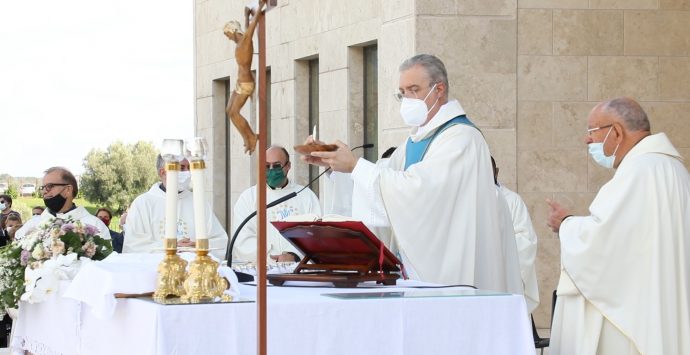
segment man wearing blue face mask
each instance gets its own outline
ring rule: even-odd
[[[521,283],[517,259],[507,260],[503,252],[506,242],[499,231],[499,203],[494,184],[489,148],[482,134],[470,121],[458,101],[449,99],[449,84],[445,64],[433,55],[421,54],[405,60],[399,68],[399,90],[395,96],[400,102],[400,114],[405,124],[411,127],[410,133],[392,155],[387,166],[378,166],[363,159],[356,159],[344,143],[336,142],[340,149],[334,152],[314,152],[304,161],[323,166],[329,166],[335,171],[350,172],[357,192],[352,199],[361,199],[359,205],[386,212],[382,225],[368,227],[390,228],[391,241],[383,240],[392,249],[398,251],[410,278],[441,284],[468,284],[490,290],[505,291]],[[516,249],[514,239],[511,248]]]
[[[157,166],[160,182],[154,183],[149,190],[135,199],[130,206],[127,215],[127,222],[124,229],[123,253],[147,253],[156,250],[162,250],[165,231],[166,182],[167,176],[164,159],[158,154],[157,161]],[[178,175],[178,195],[177,207],[178,211],[177,230],[178,247],[194,247],[196,240],[193,195],[190,189],[191,178],[188,161],[185,159],[180,162],[180,171]],[[224,251],[227,245],[228,237],[226,232],[213,212],[211,205],[207,203],[205,207],[206,225],[208,234],[210,253],[222,260],[224,256]]]
[[[589,115],[586,141],[591,156],[600,166],[616,169],[613,178],[600,189],[590,206],[588,216],[573,216],[557,202],[546,200],[550,207],[548,225],[559,234],[561,245],[561,271],[552,328],[550,350],[554,354],[690,354],[690,210],[690,175],[683,164],[681,156],[664,133],[652,134],[647,114],[635,100],[628,98],[617,98],[597,105]]]
[[[291,193],[301,190],[303,186],[290,181],[287,176],[291,166],[290,158],[286,148],[279,146],[272,146],[266,152],[266,183],[252,186],[242,193],[235,204],[233,212],[233,230],[237,229],[240,223],[249,215],[256,210],[257,185],[266,188],[266,201],[271,202]],[[309,189],[305,189],[294,198],[290,199],[267,210],[267,222],[281,221],[291,216],[306,214],[322,215],[318,197]],[[282,237],[272,224],[268,223],[267,228],[267,253],[266,257],[269,264],[275,264],[275,262],[291,262],[300,260],[299,252],[286,239]],[[233,260],[256,262],[257,258],[256,243],[257,234],[256,217],[253,217],[243,228],[238,235],[233,251]]]

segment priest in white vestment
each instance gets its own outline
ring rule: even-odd
[[[349,173],[345,173],[328,171],[326,174],[324,197],[322,200],[324,204],[324,213],[345,216],[352,216],[352,206],[353,182]]]
[[[532,224],[530,216],[526,205],[519,195],[498,182],[498,175],[499,169],[496,165],[495,161],[492,156],[492,163],[494,174],[494,181],[503,198],[505,198],[511,218],[514,236],[519,257],[521,278],[528,311],[531,313],[536,309],[539,303],[539,295],[538,284],[535,265],[536,259],[538,238]]]
[[[304,187],[291,181],[287,176],[291,166],[288,153],[283,147],[273,146],[266,151],[267,179],[266,184],[260,184],[266,191],[266,198],[267,204],[293,192],[297,192]],[[321,216],[321,209],[318,199],[311,189],[306,188],[294,197],[268,209],[267,214],[268,222],[281,221],[291,216],[310,214]],[[301,254],[289,241],[284,238],[272,224],[268,223],[267,228],[267,263],[272,264],[279,262],[292,262],[297,261],[301,258]],[[256,215],[247,222],[239,233],[232,252],[234,261],[244,261],[257,262],[257,236]],[[235,205],[233,213],[233,230],[235,234],[240,223],[256,210],[257,184],[242,192]]]
[[[123,253],[148,253],[157,251],[162,252],[164,247],[163,241],[165,237],[166,193],[165,189],[167,176],[164,166],[164,161],[159,155],[157,165],[160,182],[153,184],[149,190],[135,199],[130,206],[125,227]],[[193,194],[189,189],[191,178],[189,170],[189,162],[185,159],[180,164],[181,170],[178,174],[177,212],[177,231],[178,247],[194,247],[196,242]],[[205,206],[206,228],[208,235],[210,254],[221,260],[224,258],[228,240],[227,234],[213,212],[208,202]]]
[[[448,81],[445,67],[439,59],[431,55],[421,54],[406,60],[400,67],[399,95],[401,116],[407,125],[413,127],[407,140],[397,148],[391,157],[388,167],[381,167],[362,159],[356,159],[345,144],[338,141],[339,149],[335,152],[314,152],[304,160],[314,164],[331,166],[335,171],[351,172],[355,187],[367,192],[355,194],[355,198],[366,198],[370,206],[380,205],[384,207],[394,243],[411,278],[442,284],[469,284],[484,289],[507,291],[510,284],[506,270],[519,270],[519,264],[511,265],[504,255],[504,241],[499,230],[498,200],[493,182],[489,148],[481,133],[467,118],[463,109],[456,100],[448,101]]]
[[[353,194],[354,184],[350,175],[352,174],[333,171],[327,172],[327,188],[324,195],[324,214],[332,214],[346,216],[353,216],[356,220],[366,221],[353,215],[353,201]],[[386,168],[391,156],[397,147],[390,147],[382,154],[381,159],[377,160],[376,164]]]
[[[681,156],[664,133],[651,134],[650,124],[646,114],[637,102],[629,98],[618,98],[598,104],[590,113],[586,141],[591,157],[601,166],[616,169],[613,178],[600,189],[590,206],[588,216],[572,216],[556,202],[550,201],[549,225],[560,237],[562,267],[551,337],[551,354],[571,354],[575,355],[614,354],[677,355],[690,353],[690,175],[683,164]]]
[[[99,236],[105,239],[111,239],[109,230],[102,221],[95,216],[91,214],[83,207],[75,205],[73,201],[78,192],[78,185],[76,179],[72,173],[65,168],[59,167],[52,167],[45,171],[41,188],[44,202],[47,208],[41,213],[40,217],[29,219],[15,234],[15,239],[21,239],[29,232],[43,223],[49,223],[50,219],[55,218],[67,219],[67,218],[97,227],[99,230]]]

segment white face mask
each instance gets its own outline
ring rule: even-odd
[[[4,203],[0,203],[0,211],[5,210],[6,208],[6,204]]]
[[[619,146],[618,144],[611,156],[606,156],[604,152],[604,145],[613,127],[611,127],[605,137],[603,141],[599,143],[590,143],[588,146],[588,150],[590,155],[596,163],[603,167],[612,169],[615,161],[615,155]]]
[[[404,121],[409,126],[418,127],[426,122],[428,113],[432,110],[440,98],[440,96],[434,103],[431,108],[427,109],[425,101],[434,89],[437,84],[434,84],[428,94],[422,99],[404,97],[401,102],[400,113]]]
[[[189,190],[191,178],[191,174],[190,171],[180,171],[177,176],[178,182],[178,192],[183,192],[181,191]]]

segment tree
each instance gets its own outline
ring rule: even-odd
[[[150,142],[141,141],[134,144],[125,144],[121,142],[116,142],[110,145],[105,152],[97,149],[92,149],[84,159],[85,170],[81,178],[80,189],[87,200],[106,206],[123,213],[125,208],[135,197],[149,189],[151,185],[159,179],[155,165],[158,152]]]
[[[5,193],[5,194],[9,195],[12,199],[16,199],[19,195],[18,189],[15,183],[10,183],[8,188]]]

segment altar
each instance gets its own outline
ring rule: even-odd
[[[435,288],[416,281],[400,281],[397,286],[378,286],[370,283],[356,289],[311,286],[291,283],[293,287],[268,287],[268,354],[392,354],[535,354],[524,298],[519,295],[478,292],[465,288]],[[58,295],[38,304],[20,303],[20,317],[16,322],[11,346],[14,355],[27,350],[36,355],[49,354],[77,355],[82,354],[152,354],[159,355],[182,354],[256,354],[256,303],[250,301],[255,297],[256,285],[240,285],[241,298],[250,302],[218,304],[161,305],[145,299],[133,298],[118,299],[114,315],[106,319],[97,316],[83,303]],[[59,289],[65,290],[69,282],[65,280]]]

